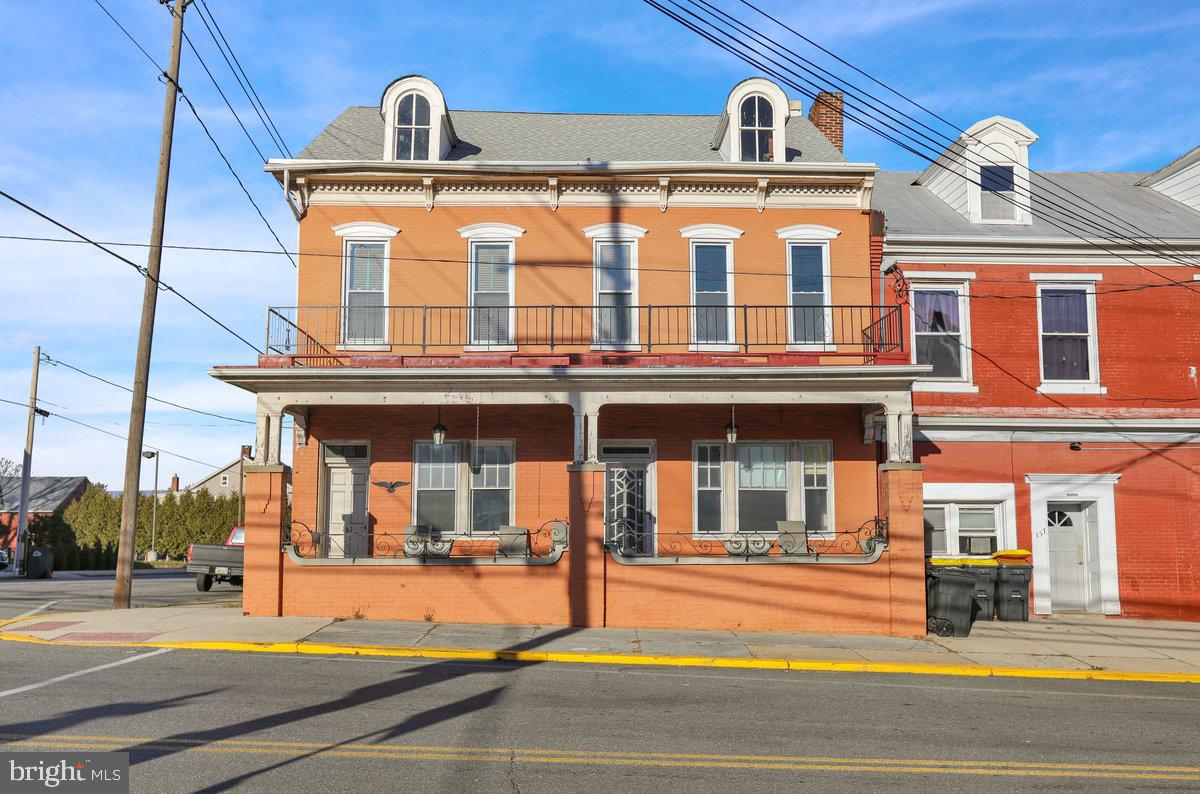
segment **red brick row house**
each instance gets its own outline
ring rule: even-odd
[[[914,361],[933,368],[914,383],[916,459],[926,465],[923,491],[928,545],[936,553],[964,554],[1016,546],[1033,550],[1033,610],[1038,614],[1082,610],[1111,615],[1199,619],[1200,605],[1200,391],[1194,354],[1200,341],[1200,282],[1193,283],[1200,259],[1200,148],[1155,172],[1066,172],[1033,174],[1030,191],[1013,184],[1028,167],[1028,150],[1038,137],[1017,121],[996,117],[975,124],[958,143],[984,170],[978,184],[950,178],[936,165],[921,173],[879,173],[872,204],[886,215],[884,265],[893,281],[903,278]]]
[[[1044,405],[1031,397],[1012,403],[1007,385],[976,360],[989,308],[975,311],[976,341],[912,321],[909,301],[963,309],[990,260],[968,267],[924,246],[938,234],[916,237],[930,188],[844,157],[835,97],[815,113],[761,77],[735,85],[716,114],[614,115],[452,111],[434,82],[411,75],[388,85],[378,105],[347,109],[294,160],[270,162],[300,220],[300,261],[296,305],[269,309],[267,351],[254,366],[217,366],[213,376],[257,394],[259,420],[254,465],[247,467],[247,613],[548,624],[855,631],[916,635],[924,631],[924,562],[927,551],[975,554],[1023,542],[1012,478],[1001,477],[989,441],[938,441],[960,399],[996,422]],[[946,387],[947,361],[966,352],[972,376]],[[1035,509],[1062,506],[1053,488],[1039,490]],[[1087,515],[1102,524],[1113,502],[1098,497]],[[286,482],[292,481],[291,525],[281,529]],[[1003,532],[986,537],[986,503]],[[283,414],[295,418],[294,437],[281,434]],[[1086,401],[1095,395],[1077,392],[1044,399]],[[292,468],[281,465],[281,445],[292,445]],[[1161,296],[1185,306],[1182,288]],[[1035,288],[1079,282],[1031,281]]]

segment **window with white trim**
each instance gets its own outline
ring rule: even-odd
[[[780,520],[805,520],[808,533],[819,534],[833,531],[832,469],[832,445],[826,441],[761,441],[730,444],[719,442],[697,442],[693,445],[694,529],[696,535],[727,535],[735,533],[775,533]]]
[[[229,474],[222,474],[220,477],[220,487],[228,487],[229,483]]]
[[[387,244],[383,242],[370,242],[346,240],[344,244],[344,260],[343,275],[345,316],[343,320],[343,343],[349,345],[377,345],[386,343],[386,308]]]
[[[932,365],[932,371],[922,379],[952,381],[968,381],[970,377],[967,343],[968,303],[966,284],[913,285],[911,289],[911,302],[913,314],[913,363]]]
[[[472,240],[470,244],[471,282],[470,304],[471,308],[471,344],[481,345],[496,344],[508,345],[512,343],[512,322],[514,281],[513,274],[513,264],[515,245],[513,241],[482,241]]]
[[[418,442],[416,446],[416,467],[414,489],[414,524],[428,528],[437,533],[453,534],[457,531],[456,508],[456,498],[458,474],[458,445],[454,443],[435,444],[430,442]]]
[[[774,158],[774,112],[770,101],[763,95],[756,94],[747,97],[741,102],[739,116],[740,148],[740,160],[744,162],[772,162]]]
[[[410,92],[403,95],[397,103],[395,129],[395,159],[402,161],[424,161],[430,159],[431,122],[430,102],[422,93]]]
[[[636,343],[637,335],[635,300],[635,282],[636,242],[631,240],[595,240],[593,249],[595,274],[596,304],[594,324],[595,343],[599,345],[623,345]]]
[[[732,291],[732,243],[726,242],[692,241],[693,294],[692,298],[694,318],[693,335],[696,344],[733,344]]]
[[[1039,334],[1042,382],[1047,383],[1098,383],[1094,292],[1094,285],[1074,284],[1038,285]]]
[[[415,444],[413,523],[446,534],[494,534],[503,526],[511,525],[514,506],[514,470],[515,450],[513,441],[482,441],[435,443],[422,441]]]
[[[789,298],[792,309],[791,342],[799,344],[823,344],[831,341],[831,298],[829,293],[830,279],[827,245],[789,243],[788,248]]]
[[[924,525],[926,554],[930,556],[952,555],[979,556],[989,556],[998,550],[1003,517],[1003,505],[999,503],[927,503],[924,508]]]
[[[511,525],[512,479],[512,445],[508,443],[472,443],[471,455],[470,502],[471,532],[478,534],[494,534],[503,526]]]

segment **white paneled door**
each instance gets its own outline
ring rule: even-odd
[[[332,557],[358,557],[367,555],[367,489],[368,467],[364,465],[329,465],[328,472],[327,530],[329,542],[328,555]]]

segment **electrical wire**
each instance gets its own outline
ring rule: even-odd
[[[61,366],[92,379],[127,392],[132,393],[132,389],[128,387],[84,370],[72,364],[53,358],[47,354],[43,353],[43,361],[53,366]],[[147,399],[192,413],[244,424],[255,425],[254,421],[227,416],[195,408],[152,396],[147,394]]]
[[[0,189],[0,197],[5,198],[50,223],[130,266],[144,277],[154,282],[160,290],[172,293],[214,323],[258,353],[263,353],[260,349],[175,288],[152,276],[147,268],[132,261],[81,233]]]

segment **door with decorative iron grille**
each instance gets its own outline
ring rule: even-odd
[[[606,474],[606,536],[608,543],[618,549],[624,556],[640,556],[651,554],[649,525],[646,498],[647,469],[645,464],[627,463],[609,463]]]

